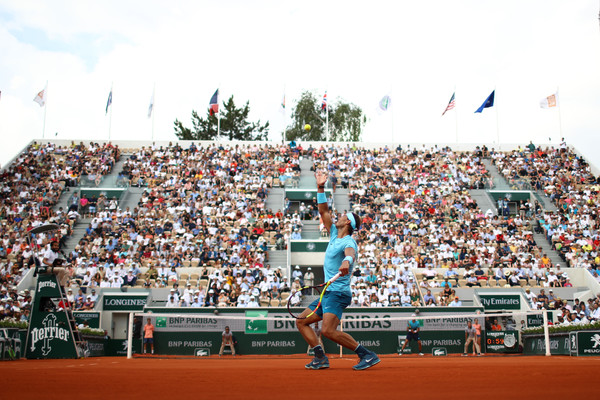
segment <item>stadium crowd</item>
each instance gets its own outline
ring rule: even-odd
[[[27,306],[27,293],[14,293],[15,286],[33,264],[32,254],[41,251],[49,239],[41,235],[31,247],[24,238],[28,230],[46,221],[60,223],[60,240],[67,238],[81,213],[92,219],[84,236],[68,255],[71,292],[83,294],[73,297],[74,308],[91,307],[88,298],[96,288],[129,286],[171,288],[167,306],[244,306],[279,305],[306,276],[292,274],[291,289],[284,270],[267,266],[269,248],[284,249],[291,235],[300,236],[303,218],[318,218],[314,208],[271,210],[265,208],[269,188],[298,180],[300,157],[310,157],[316,167],[330,170],[332,185],[350,189],[350,208],[361,217],[361,228],[357,235],[360,257],[352,278],[353,304],[359,307],[456,305],[455,286],[538,286],[547,288],[570,285],[568,277],[549,259],[533,241],[532,230],[537,221],[569,266],[588,268],[598,280],[597,185],[586,163],[568,149],[525,148],[511,153],[490,152],[484,147],[468,153],[439,147],[367,149],[347,146],[297,147],[248,144],[192,146],[186,149],[176,145],[137,148],[125,162],[118,180],[124,184],[146,188],[137,207],[120,209],[116,199],[73,197],[70,209],[52,211],[62,191],[77,184],[82,175],[96,177],[107,174],[120,156],[119,147],[80,144],[67,147],[32,144],[2,175],[1,283],[10,297]],[[488,155],[509,180],[532,178],[527,184],[542,189],[560,210],[549,214],[527,202],[522,213],[496,216],[479,209],[467,190],[489,186],[491,180],[481,159]],[[534,307],[557,307],[558,302],[535,302]],[[180,272],[194,266],[195,272]],[[424,273],[413,275],[411,268]]]

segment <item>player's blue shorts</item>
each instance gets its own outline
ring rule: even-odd
[[[143,341],[144,345],[146,343],[153,344],[153,338],[144,338]]]
[[[321,305],[315,313],[322,318],[324,313],[332,313],[336,315],[341,320],[344,309],[350,305],[352,300],[351,296],[345,293],[337,291],[326,291],[323,297]],[[315,309],[319,301],[317,297],[308,307],[312,310]]]

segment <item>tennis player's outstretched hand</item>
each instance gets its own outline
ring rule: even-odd
[[[328,177],[327,173],[325,171],[321,170],[317,170],[315,173],[315,176],[318,188],[320,186],[324,186],[327,181]]]

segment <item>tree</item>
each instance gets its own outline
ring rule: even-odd
[[[260,121],[254,122],[248,122],[248,116],[250,111],[249,102],[240,108],[236,108],[232,95],[223,105],[221,113],[220,130],[220,137],[218,134],[218,120],[216,114],[211,116],[208,110],[205,118],[200,117],[196,111],[192,110],[192,128],[185,127],[177,118],[174,123],[176,136],[181,140],[216,140],[226,138],[230,140],[246,140],[250,141],[261,140],[266,140],[268,136],[269,126],[269,121],[262,125]]]
[[[328,116],[329,122],[329,136],[331,141],[359,141],[362,133],[362,128],[366,122],[366,118],[363,113],[361,108],[351,103],[346,103],[340,100],[327,108],[327,116],[322,109],[322,104],[319,98],[309,91],[304,91],[292,112],[292,124],[286,128],[286,140],[326,141],[326,117]],[[306,124],[310,124],[311,128],[308,132],[304,128]]]

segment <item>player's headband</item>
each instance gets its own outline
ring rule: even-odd
[[[356,221],[352,213],[347,213],[346,215],[349,220],[350,220],[353,230],[356,230]]]

